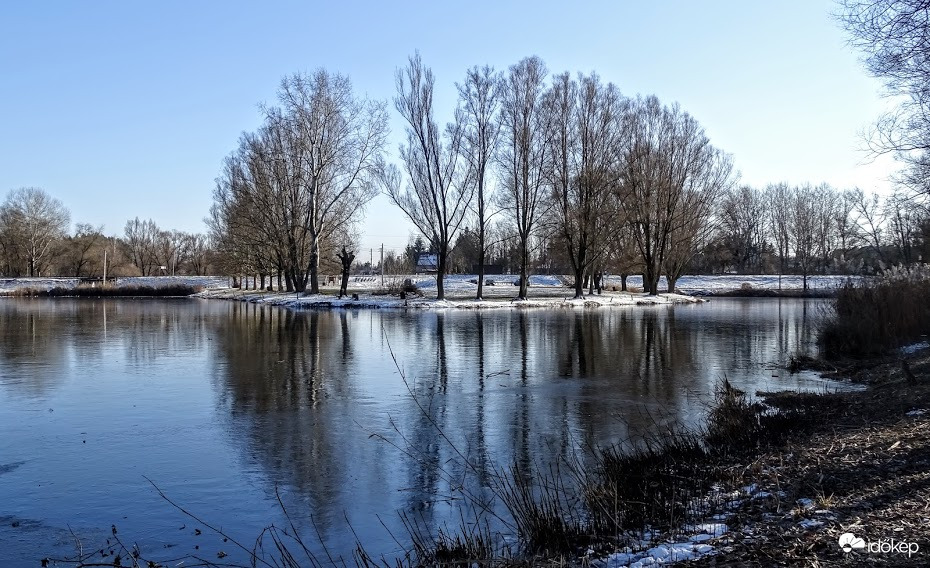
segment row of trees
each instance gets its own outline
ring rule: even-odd
[[[0,274],[13,277],[26,276],[46,276],[98,277],[103,275],[105,257],[108,275],[132,276],[141,275],[183,274],[204,275],[211,271],[214,258],[206,235],[161,229],[151,220],[141,221],[137,218],[127,223],[123,237],[105,236],[102,228],[79,222],[71,233],[71,214],[61,202],[39,188],[20,188],[10,192],[0,208]]]
[[[875,194],[869,195],[858,189],[838,190],[826,184],[789,187],[783,183],[759,189],[743,185],[725,193],[719,203],[715,217],[716,230],[701,256],[697,270],[714,272],[733,271],[741,273],[795,272],[806,276],[813,273],[870,273],[893,264],[917,262],[923,258],[924,236],[929,220],[918,203],[899,191],[883,199]]]
[[[475,228],[480,267],[490,246],[489,227],[496,215],[518,248],[521,298],[526,296],[531,260],[546,245],[561,248],[574,276],[576,297],[583,295],[583,281],[611,265],[643,272],[646,290],[657,294],[659,278],[664,273],[672,286],[695,252],[708,223],[715,198],[730,187],[734,178],[730,157],[713,146],[696,120],[676,105],[665,106],[655,97],[625,98],[612,83],[603,83],[596,74],[572,76],[567,72],[551,77],[539,57],[525,58],[501,74],[488,67],[472,68],[458,87],[459,103],[452,122],[442,129],[437,124],[433,102],[434,76],[417,54],[396,75],[395,107],[406,122],[406,143],[401,146],[402,170],[391,165],[384,170],[382,181],[385,191],[427,238],[438,257],[437,296],[443,298],[442,280],[461,229],[469,220]]]
[[[218,179],[209,223],[225,272],[262,275],[277,274],[288,290],[319,292],[319,271],[347,273],[356,252],[355,228],[365,204],[381,190],[389,196],[426,239],[402,258],[391,252],[383,259],[388,272],[402,272],[414,265],[416,253],[429,251],[438,257],[437,293],[444,297],[443,276],[450,271],[477,271],[481,298],[486,264],[499,264],[520,275],[519,297],[525,297],[531,270],[572,273],[577,297],[603,273],[643,274],[646,291],[657,294],[659,278],[665,274],[671,291],[683,271],[727,272],[867,272],[883,265],[918,260],[925,220],[901,193],[882,201],[857,190],[840,191],[826,185],[790,187],[781,183],[762,189],[736,185],[731,157],[714,147],[697,121],[676,105],[664,105],[655,97],[627,97],[595,75],[550,74],[542,60],[529,56],[501,73],[487,66],[470,68],[457,86],[458,101],[450,122],[441,128],[433,102],[435,77],[417,54],[397,73],[394,106],[406,124],[398,167],[383,160],[388,115],[384,104],[355,96],[348,78],[324,70],[285,77],[280,86],[277,105],[263,107],[265,122],[257,132],[244,134]]]

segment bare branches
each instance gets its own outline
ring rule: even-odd
[[[405,188],[401,190],[401,175],[393,166],[383,172],[382,181],[385,192],[430,241],[438,256],[437,277],[437,299],[444,299],[443,281],[452,244],[462,223],[475,190],[469,177],[478,171],[460,167],[465,121],[461,111],[457,111],[455,121],[442,133],[435,120],[433,105],[433,91],[435,80],[431,70],[425,66],[417,53],[409,59],[408,67],[396,72],[397,95],[394,101],[395,107],[407,124],[406,141],[400,148],[401,159],[404,165],[407,181]]]
[[[545,177],[547,155],[546,124],[542,109],[542,95],[544,91],[547,68],[539,57],[533,56],[522,60],[511,67],[503,82],[501,102],[502,144],[500,160],[501,164],[502,206],[508,213],[519,240],[520,268],[520,281],[519,298],[526,298],[529,272],[529,260],[533,238],[546,208]]]
[[[19,256],[24,264],[29,276],[40,276],[49,267],[53,245],[67,234],[70,223],[70,213],[59,200],[52,197],[42,189],[31,187],[12,190],[0,209],[0,248],[12,256]]]
[[[261,273],[284,272],[290,289],[304,290],[309,285],[311,294],[319,291],[318,273],[322,248],[332,243],[338,233],[358,218],[364,207],[378,192],[377,179],[382,167],[382,153],[387,133],[387,114],[383,103],[356,98],[347,77],[321,69],[309,75],[295,74],[284,78],[278,92],[279,106],[264,107],[265,123],[257,133],[243,135],[238,150],[227,159],[214,194],[214,206],[210,221],[214,238],[242,269]]]
[[[899,160],[903,161],[911,172],[905,175],[905,183],[917,185],[919,191],[927,196],[928,190],[925,182],[912,174],[924,170],[930,149],[930,48],[930,3],[926,0],[844,0],[838,18],[850,35],[850,43],[864,54],[863,62],[871,74],[884,81],[890,95],[903,97],[897,108],[879,117],[868,139],[871,149],[877,153],[894,153]]]

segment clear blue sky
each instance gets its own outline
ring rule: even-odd
[[[655,93],[665,103],[677,102],[704,126],[714,144],[732,154],[745,183],[808,182],[886,191],[893,163],[886,159],[870,163],[859,135],[886,105],[877,82],[867,76],[830,14],[837,8],[831,0],[796,0],[774,3],[741,1],[595,2],[344,2],[184,2],[180,1],[4,2],[0,8],[0,192],[38,185],[71,209],[73,221],[104,225],[106,234],[119,234],[130,217],[152,218],[162,227],[202,232],[222,159],[235,147],[240,133],[259,125],[258,102],[272,102],[279,81],[285,74],[323,67],[349,75],[357,91],[388,101],[394,94],[394,73],[416,49],[437,76],[437,107],[450,114],[455,101],[455,86],[468,66],[487,63],[502,69],[528,55],[540,55],[552,71],[595,71],[629,95]],[[368,207],[362,246],[403,248],[412,229],[386,197],[379,197]],[[403,127],[394,112],[390,150],[394,155]]]

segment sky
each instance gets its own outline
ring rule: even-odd
[[[656,94],[663,103],[677,103],[703,126],[712,143],[732,155],[742,183],[758,186],[784,181],[888,192],[895,164],[889,157],[874,158],[864,151],[863,133],[888,104],[878,81],[869,77],[831,14],[838,8],[831,0],[787,0],[776,3],[745,1],[584,2],[450,1],[361,2],[117,1],[70,2],[52,1],[0,3],[0,195],[18,187],[41,187],[71,210],[72,221],[102,225],[107,235],[121,235],[127,220],[153,218],[162,228],[204,233],[217,175],[242,132],[255,130],[261,122],[259,103],[273,103],[280,80],[287,74],[323,68],[350,76],[357,94],[388,101],[392,113],[389,158],[395,160],[404,125],[392,106],[395,73],[416,50],[436,74],[436,105],[441,123],[450,119],[456,100],[455,84],[470,66],[489,64],[502,71],[530,54],[542,57],[551,72],[595,72],[629,96]],[[379,196],[369,204],[362,226],[362,253],[379,248],[402,250],[414,229],[387,197]]]

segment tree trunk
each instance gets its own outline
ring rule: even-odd
[[[479,230],[479,234],[478,277],[476,299],[479,300],[483,299],[483,289],[485,277],[485,248],[484,241],[485,239],[483,227]]]
[[[660,271],[647,266],[643,276],[644,290],[650,295],[658,295],[658,283],[661,276]]]
[[[621,291],[628,291],[627,284],[627,282],[628,274],[621,274]]]
[[[347,294],[347,289],[349,278],[349,270],[343,267],[343,270],[339,295],[340,299]]]
[[[287,292],[295,292],[295,287],[291,272],[289,270],[285,270],[284,272],[285,284]]]
[[[277,289],[279,292],[283,289],[282,282],[282,274],[280,270],[278,270],[277,273]]]
[[[342,268],[342,274],[339,295],[340,298],[347,294],[347,287],[349,278],[349,274],[352,262],[354,262],[355,254],[349,251],[344,246],[337,256],[340,259]]]
[[[319,267],[319,244],[314,242],[311,246],[309,269],[310,287],[310,294],[319,294],[319,281],[318,277]]]
[[[677,281],[678,277],[676,276],[666,275],[668,285],[667,290],[668,293],[675,293],[675,288]]]
[[[528,261],[528,248],[525,239],[521,243],[520,285],[519,286],[518,299],[527,299]]]
[[[583,268],[579,267],[573,267],[575,284],[575,293],[574,298],[579,299],[584,297],[584,280],[587,278],[584,274]]]
[[[436,278],[437,288],[437,300],[444,300],[444,276],[446,271],[447,253],[444,246],[440,246],[440,249],[438,253],[437,274]]]

